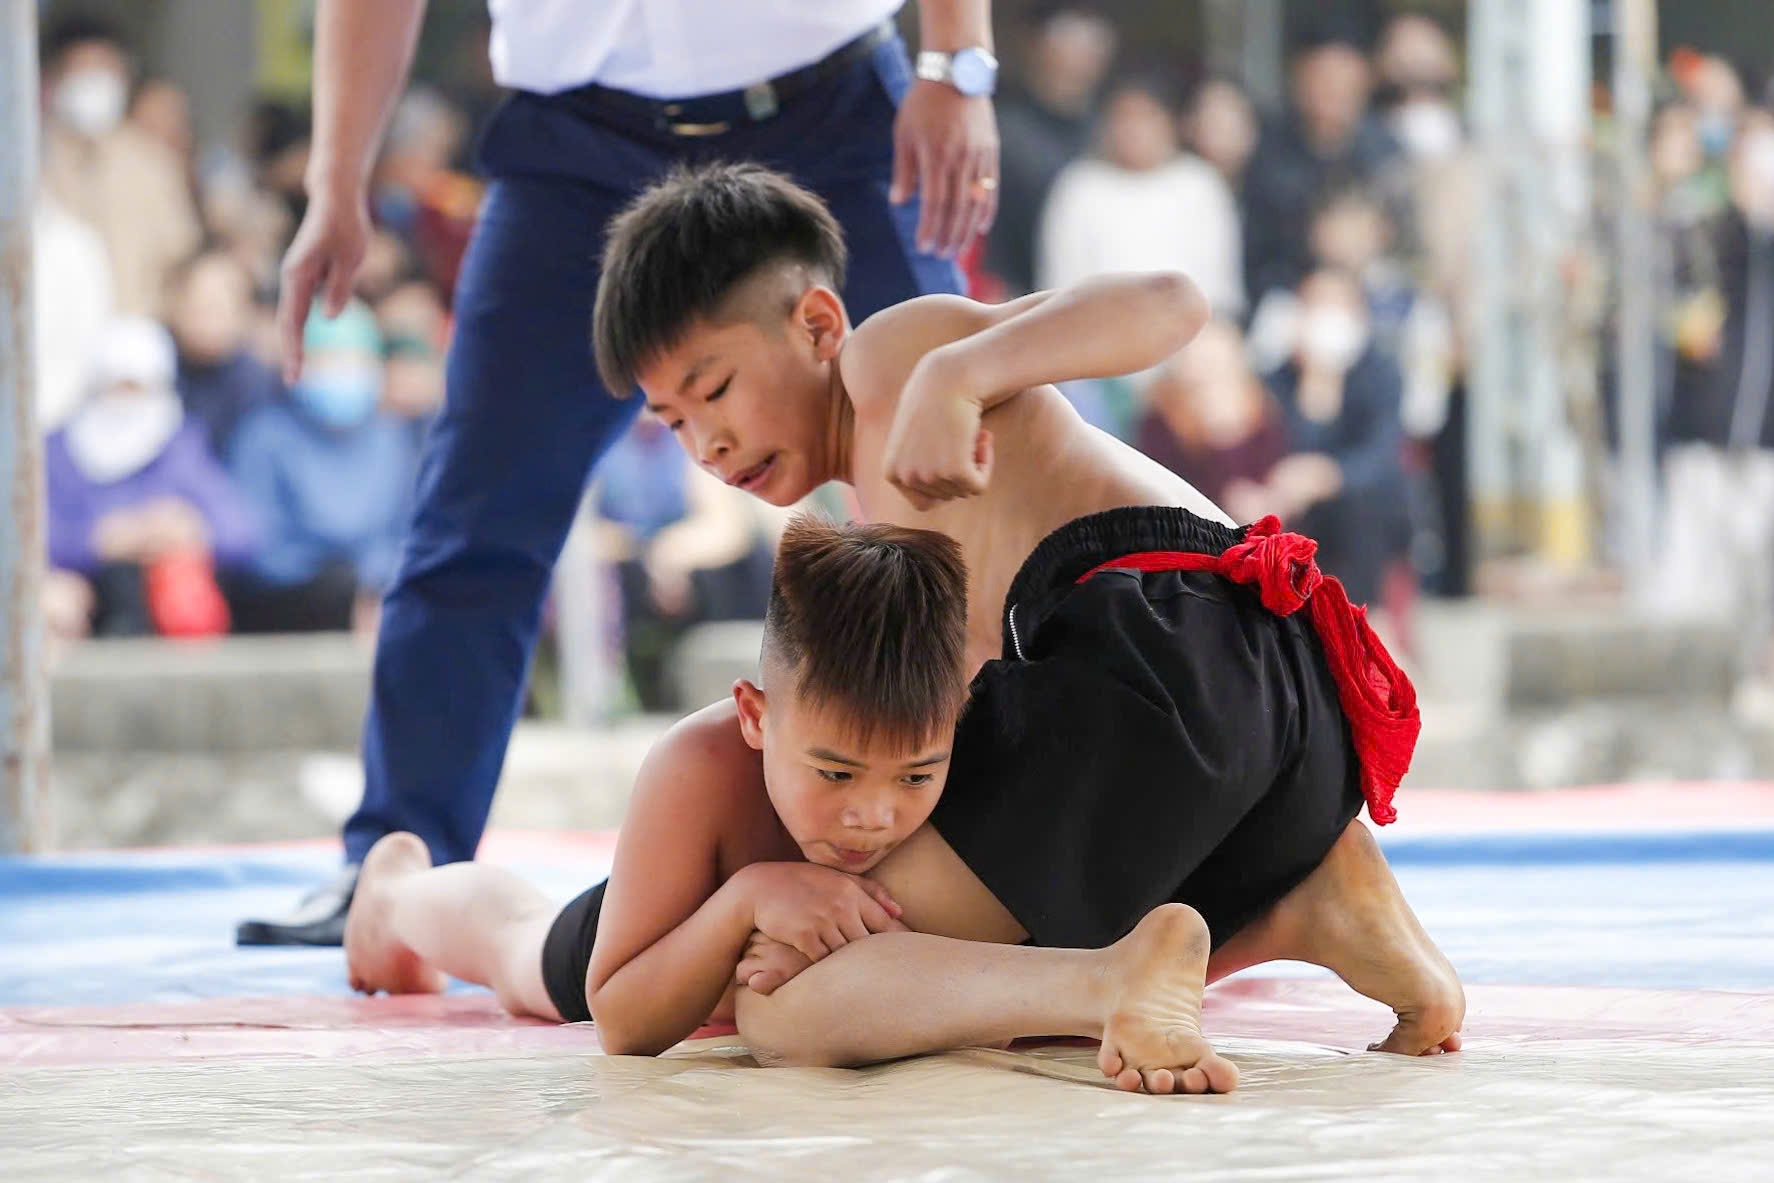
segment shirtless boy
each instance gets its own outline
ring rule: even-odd
[[[757,166],[717,165],[666,177],[611,224],[594,328],[599,367],[612,391],[637,388],[695,460],[736,487],[788,506],[828,480],[849,482],[869,520],[939,531],[958,542],[969,573],[966,654],[972,699],[954,737],[951,785],[923,825],[868,869],[913,929],[848,943],[772,992],[738,991],[740,1031],[759,1054],[792,1062],[851,1064],[1028,1034],[1045,985],[1034,958],[1073,956],[1158,927],[1170,955],[1123,974],[1147,1002],[1120,1008],[1105,1031],[1100,1065],[1122,1088],[1195,1092],[1228,1088],[1236,1075],[1199,1036],[1199,1001],[1204,982],[1266,960],[1318,963],[1396,1012],[1396,1026],[1376,1048],[1410,1055],[1457,1049],[1465,999],[1454,970],[1419,926],[1358,812],[1385,823],[1417,733],[1414,692],[1333,580],[1320,582],[1309,544],[1267,522],[1239,529],[1187,483],[1079,418],[1051,383],[1137,372],[1166,360],[1189,341],[1208,315],[1200,293],[1180,274],[1114,276],[992,307],[949,295],[912,299],[852,328],[839,295],[845,252],[837,225],[815,197]],[[804,965],[765,932],[741,969],[766,988]]]
[[[943,792],[955,719],[964,699],[965,574],[954,542],[939,534],[888,526],[837,526],[796,518],[779,546],[758,684],[739,682],[733,699],[689,716],[661,741],[640,771],[620,837],[611,881],[560,909],[518,875],[480,862],[431,867],[425,844],[413,834],[389,834],[368,855],[343,938],[352,984],[363,991],[435,992],[446,974],[491,987],[505,1010],[555,1021],[596,1019],[600,1040],[611,1053],[657,1054],[710,1019],[731,1018],[736,967],[767,991],[782,954],[747,955],[748,944],[790,951],[805,964],[870,934],[905,930],[886,888],[859,877],[922,825]],[[1138,965],[1173,960],[1174,926],[1158,923],[1107,950],[1073,955],[1046,979],[1040,1006],[1024,1011],[1028,1032],[1100,1033],[1116,1011],[1162,1005],[1162,982],[1139,977]]]

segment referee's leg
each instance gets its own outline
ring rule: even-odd
[[[419,480],[416,510],[399,574],[384,604],[364,745],[366,782],[363,803],[345,827],[346,859],[356,862],[383,833],[407,829],[425,840],[436,863],[472,858],[482,833],[521,698],[550,576],[593,464],[631,420],[640,400],[611,398],[596,378],[589,337],[603,227],[629,196],[576,182],[523,178],[497,181],[485,203],[459,286],[445,410],[430,434]]]
[[[241,944],[338,944],[354,884],[354,866],[381,836],[405,829],[424,839],[436,864],[472,858],[483,830],[522,694],[552,568],[576,512],[590,468],[631,420],[640,400],[614,400],[597,381],[589,337],[604,225],[629,196],[576,181],[524,177],[496,181],[488,190],[459,279],[443,411],[427,437],[414,510],[399,572],[384,601],[363,744],[364,798],[344,829],[347,870],[284,921],[244,921],[236,932]]]

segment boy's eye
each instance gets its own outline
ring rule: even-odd
[[[727,392],[732,380],[731,375],[713,391],[708,395],[705,401],[711,403],[721,398]]]
[[[816,771],[822,778],[831,783],[848,783],[852,778],[852,773],[845,771],[821,768]]]
[[[903,778],[903,783],[910,787],[924,787],[933,781],[935,774],[927,773],[910,774]]]
[[[679,432],[684,426],[684,421],[680,420],[667,424],[668,430],[674,433]]]

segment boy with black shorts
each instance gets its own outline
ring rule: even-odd
[[[845,252],[837,226],[814,196],[757,166],[723,165],[672,174],[611,223],[594,327],[598,363],[611,390],[636,389],[703,467],[764,500],[788,506],[828,479],[851,484],[868,519],[939,531],[958,541],[969,571],[967,658],[972,700],[955,736],[953,785],[924,826],[873,867],[914,931],[850,943],[813,969],[778,942],[755,940],[738,972],[753,986],[736,997],[741,1032],[761,1055],[798,1062],[853,1063],[1026,1034],[1030,1015],[1005,1004],[1005,983],[1032,951],[964,941],[1095,949],[1156,927],[1190,953],[1128,969],[1120,984],[1162,976],[1163,1007],[1128,1010],[1103,1035],[1102,1069],[1124,1088],[1197,1092],[1227,1088],[1236,1077],[1199,1036],[1199,996],[1206,980],[1264,960],[1300,959],[1326,966],[1399,1017],[1380,1049],[1416,1055],[1457,1049],[1465,1002],[1456,974],[1417,923],[1357,812],[1385,824],[1419,729],[1413,689],[1334,581],[1320,578],[1311,543],[1267,520],[1241,529],[1181,479],[1081,420],[1051,383],[1132,373],[1165,361],[1193,337],[1208,313],[1196,288],[1180,274],[1113,276],[991,307],[950,295],[912,299],[851,328],[840,297]]]

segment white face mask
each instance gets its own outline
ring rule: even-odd
[[[93,396],[77,409],[67,424],[65,437],[69,455],[77,469],[93,484],[109,484],[132,476],[161,455],[183,424],[183,408],[177,394],[168,388],[140,391],[104,391]]]
[[[1459,118],[1449,105],[1441,102],[1417,100],[1403,104],[1393,116],[1392,127],[1394,133],[1410,156],[1417,159],[1436,160],[1449,156],[1461,146],[1463,132]]]
[[[1340,305],[1307,309],[1301,319],[1300,334],[1301,350],[1305,360],[1317,368],[1339,372],[1345,371],[1359,358],[1367,343],[1368,331],[1365,322]]]
[[[53,96],[53,109],[59,120],[71,130],[88,137],[97,137],[115,128],[122,120],[127,99],[127,87],[125,81],[113,71],[100,68],[87,68],[68,74],[57,86]]]

